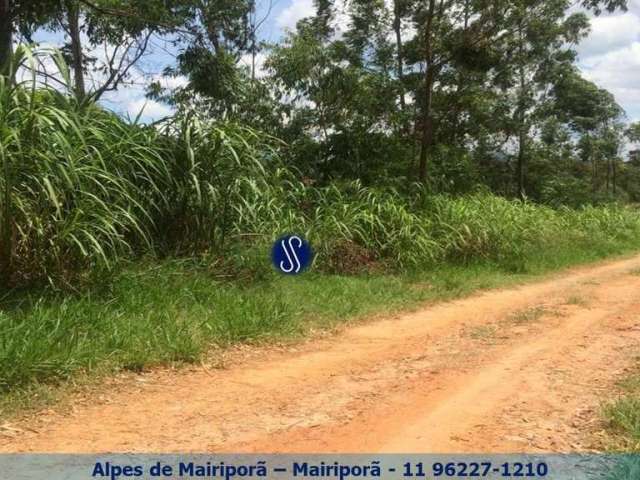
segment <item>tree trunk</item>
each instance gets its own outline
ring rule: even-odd
[[[597,192],[598,188],[598,172],[599,174],[598,164],[596,156],[592,153],[592,172],[593,176],[592,181],[592,189],[594,194]]]
[[[422,134],[419,168],[419,180],[426,183],[428,171],[427,173],[428,162],[434,143],[434,133],[432,113],[432,99],[434,75],[433,75],[431,66],[429,69],[430,73],[427,74],[425,89],[425,101],[423,117]]]
[[[74,74],[74,88],[77,99],[81,101],[85,98],[86,93],[84,78],[81,37],[80,34],[79,20],[80,18],[78,4],[72,0],[67,0],[66,5],[68,20],[68,25],[71,42],[71,61]]]
[[[524,38],[523,25],[521,22],[519,30],[519,54],[520,58],[519,73],[519,89],[518,110],[518,151],[517,172],[516,171],[517,194],[523,201],[526,197],[526,146],[528,133],[528,129],[526,125],[526,76],[524,64]]]
[[[9,161],[9,157],[6,155],[2,157],[3,162],[0,166],[4,180],[3,185],[2,198],[0,210],[0,288],[9,288],[12,274],[12,258],[13,248],[11,194],[12,185],[11,172]],[[13,23],[12,4],[11,0],[0,0],[0,75],[8,71],[12,53],[13,29]]]
[[[523,125],[522,127],[521,125],[519,135],[519,146],[517,166],[517,180],[518,196],[524,200],[526,196],[525,181],[525,173],[526,151],[526,133]]]
[[[397,75],[399,83],[399,99],[401,110],[404,114],[406,106],[404,82],[404,66],[403,45],[401,27],[401,21],[400,0],[394,0],[394,19],[393,26],[396,38],[397,62]]]
[[[12,224],[12,206],[11,195],[12,183],[11,168],[8,155],[3,155],[2,173],[4,178],[4,182],[2,196],[2,206],[0,212],[0,288],[9,288],[11,280],[12,272],[13,239]]]
[[[13,29],[13,21],[11,9],[11,0],[0,0],[0,73],[3,73],[8,66],[8,63],[12,53]]]
[[[617,159],[613,159],[612,164],[612,186],[614,198],[617,193],[617,181],[616,183],[617,177]]]
[[[427,179],[427,169],[429,157],[432,151],[434,140],[434,134],[432,112],[432,105],[433,87],[435,79],[435,70],[432,39],[432,33],[435,10],[435,0],[429,0],[429,4],[424,35],[424,50],[426,65],[426,69],[424,87],[424,100],[422,120],[422,135],[419,165],[419,180],[424,183]]]
[[[255,0],[251,0],[249,7],[248,22],[250,31],[249,32],[250,45],[251,57],[251,80],[253,84],[256,79],[256,64],[257,50],[256,27],[257,29],[256,20],[256,4]]]
[[[409,118],[407,117],[406,106],[406,94],[404,80],[404,51],[402,35],[401,12],[401,0],[394,0],[394,16],[393,27],[396,39],[396,53],[397,57],[396,68],[396,74],[398,79],[399,89],[399,101],[402,117],[400,128],[400,133],[407,138],[411,133],[411,127]],[[407,169],[407,178],[409,181],[413,179],[415,168],[415,137],[411,139],[412,148],[412,152]]]

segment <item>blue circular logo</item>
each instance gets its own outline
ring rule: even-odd
[[[273,244],[272,251],[272,261],[275,269],[284,274],[295,275],[304,272],[310,265],[313,257],[313,253],[310,244],[299,235],[286,235],[281,237]]]

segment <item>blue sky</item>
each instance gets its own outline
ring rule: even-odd
[[[591,34],[578,46],[579,58],[579,65],[585,77],[612,92],[626,111],[630,121],[640,121],[640,0],[629,0],[629,12],[593,17]],[[109,93],[102,101],[106,106],[120,113],[136,116],[144,107],[143,120],[149,121],[170,114],[171,110],[165,105],[144,98],[144,84],[150,79],[162,79],[161,72],[164,67],[171,62],[171,55],[162,50],[166,47],[160,40],[155,40],[152,53],[141,61],[133,76],[134,84],[121,87],[118,91]],[[259,10],[259,17],[267,17],[259,32],[261,39],[269,41],[278,41],[284,29],[294,28],[297,21],[313,13],[312,0],[258,0]],[[163,79],[164,83],[169,86],[180,85],[183,79]],[[56,38],[44,33],[37,39],[56,43]]]
[[[630,120],[640,121],[640,0],[629,0],[629,11],[625,13],[617,13],[613,15],[605,15],[592,19],[591,35],[578,46],[579,58],[579,65],[585,77],[602,87],[606,88],[614,94],[617,100],[625,109]]]

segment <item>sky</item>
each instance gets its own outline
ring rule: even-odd
[[[629,10],[624,13],[605,14],[591,19],[592,26],[590,34],[577,48],[579,56],[578,65],[585,77],[613,93],[617,101],[626,110],[629,121],[640,121],[640,0],[629,0]],[[171,62],[171,56],[165,52],[161,40],[156,40],[151,54],[143,60],[134,75],[135,84],[121,87],[118,91],[109,93],[103,100],[104,105],[124,115],[137,116],[142,109],[142,121],[151,121],[171,114],[171,109],[164,104],[146,99],[144,95],[144,85],[149,79],[160,80],[167,86],[176,86],[183,83],[184,79],[162,79],[161,70]],[[285,30],[295,28],[296,22],[302,18],[312,15],[314,11],[312,0],[258,0],[260,18],[266,17],[258,35],[264,40],[274,42],[280,38]],[[46,37],[39,40],[55,40]]]
[[[577,48],[579,55],[579,66],[586,78],[614,94],[617,101],[625,110],[630,121],[640,121],[640,0],[629,0],[629,7],[628,12],[600,16],[591,20],[591,33]]]

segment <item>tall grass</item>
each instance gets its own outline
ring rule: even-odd
[[[169,177],[162,151],[154,142],[156,136],[149,129],[133,127],[95,105],[81,106],[66,92],[50,88],[36,88],[37,80],[34,74],[20,82],[0,77],[0,156],[4,174],[0,180],[0,188],[3,192],[3,245],[7,256],[2,260],[11,262],[9,271],[5,266],[5,283],[29,283],[46,277],[53,282],[66,280],[70,273],[108,268],[117,259],[130,253],[137,243],[151,244],[148,227],[152,212],[160,208],[160,194],[166,187]],[[13,59],[13,71],[34,71],[37,54],[21,46]],[[69,78],[64,65],[54,54],[61,78]]]
[[[192,111],[177,116],[154,128],[130,123],[94,105],[79,104],[66,91],[38,85],[35,72],[20,82],[0,79],[0,144],[2,208],[2,263],[6,284],[31,284],[45,278],[54,284],[75,282],[81,276],[106,270],[121,259],[144,253],[185,254],[206,253],[243,260],[243,250],[265,251],[271,241],[284,232],[301,232],[311,239],[317,253],[316,267],[331,271],[357,271],[358,264],[389,267],[397,270],[432,266],[442,262],[490,261],[521,272],[540,251],[553,256],[572,248],[615,249],[618,243],[634,240],[640,232],[640,217],[634,209],[616,206],[558,209],[504,199],[484,192],[457,198],[430,195],[418,185],[403,194],[391,188],[364,187],[358,182],[317,187],[307,185],[279,159],[280,142],[240,125],[215,122]],[[13,71],[34,72],[38,54],[21,46],[13,61]],[[69,78],[64,64],[56,53],[52,57],[62,79]]]
[[[156,227],[159,237],[164,245],[183,253],[190,253],[205,249],[222,250],[233,221],[234,204],[242,201],[245,189],[252,184],[265,183],[268,173],[279,160],[276,148],[278,142],[274,139],[248,128],[236,124],[215,122],[204,118],[196,112],[188,112],[167,121],[161,126],[164,141],[171,145],[171,154],[163,156],[170,173],[170,187],[165,193],[166,207],[157,218]]]
[[[163,261],[137,262],[115,275],[107,287],[92,287],[73,295],[63,292],[51,292],[45,296],[36,290],[17,292],[3,299],[0,314],[0,419],[3,414],[3,395],[24,393],[30,402],[37,402],[32,390],[76,378],[81,374],[109,373],[121,370],[137,371],[157,365],[198,361],[215,346],[222,347],[241,342],[252,342],[296,337],[312,329],[331,327],[359,315],[392,311],[412,306],[421,301],[455,297],[477,288],[504,284],[512,279],[493,268],[461,268],[446,266],[423,274],[416,280],[396,275],[354,276],[325,275],[312,272],[300,278],[272,275],[263,281],[247,283],[229,282],[219,278],[206,261],[169,259]]]
[[[160,129],[129,123],[95,105],[79,104],[66,90],[38,84],[35,68],[42,56],[53,59],[63,84],[69,79],[66,67],[58,55],[19,47],[13,59],[13,78],[0,77],[0,147],[2,207],[0,271],[3,285],[28,285],[45,280],[55,285],[76,283],[82,276],[107,271],[120,260],[138,253],[165,251],[187,253],[223,247],[231,210],[230,201],[237,196],[241,178],[265,176],[263,166],[273,154],[270,142],[258,133],[236,125],[205,122],[196,115],[173,119]],[[16,72],[21,73],[22,81],[17,80]]]
[[[21,80],[0,78],[0,271],[3,290],[0,300],[0,392],[8,392],[71,377],[80,371],[135,369],[168,361],[194,361],[211,346],[299,332],[309,317],[334,320],[380,308],[407,305],[422,300],[454,296],[475,288],[503,283],[514,274],[536,272],[640,248],[640,215],[637,209],[618,205],[558,209],[502,198],[483,192],[456,198],[430,194],[418,185],[401,192],[393,188],[367,187],[357,182],[312,186],[282,162],[278,152],[287,147],[272,138],[242,126],[204,118],[196,112],[186,112],[153,127],[123,120],[93,104],[79,104],[64,90],[38,84],[34,71],[41,54],[20,46],[13,61],[13,71],[32,72]],[[269,265],[268,253],[271,242],[285,232],[303,233],[317,252],[313,270],[306,278],[293,280],[277,277]],[[22,291],[5,287],[33,287],[40,283],[76,287],[76,294],[32,288]],[[79,280],[112,271],[111,279],[77,289]],[[52,57],[63,83],[68,79],[67,68],[56,53]],[[158,256],[199,258],[176,267],[172,258],[158,262]],[[415,289],[410,277],[436,286],[432,289]],[[131,261],[143,256],[153,264],[143,268]],[[378,275],[346,276],[367,271]],[[112,267],[126,265],[123,272]]]
[[[604,404],[601,412],[606,424],[608,434],[605,438],[605,446],[608,450],[636,453],[640,452],[640,375],[637,363],[634,367],[630,369],[619,383],[619,391],[617,397]]]
[[[364,187],[357,182],[320,188],[310,188],[290,178],[285,178],[275,186],[265,184],[249,190],[237,205],[236,231],[257,233],[269,239],[278,232],[297,231],[305,233],[312,241],[318,253],[316,265],[321,268],[331,262],[335,250],[344,254],[344,244],[366,249],[366,258],[375,258],[398,270],[428,268],[447,262],[466,264],[477,262],[491,262],[509,270],[526,271],[542,254],[558,258],[575,250],[593,250],[594,257],[617,251],[624,245],[635,244],[640,232],[640,212],[633,208],[616,205],[583,208],[575,210],[567,208],[555,209],[541,205],[506,199],[484,192],[454,198],[441,195],[430,195],[418,187],[410,194],[401,194],[395,190]]]

